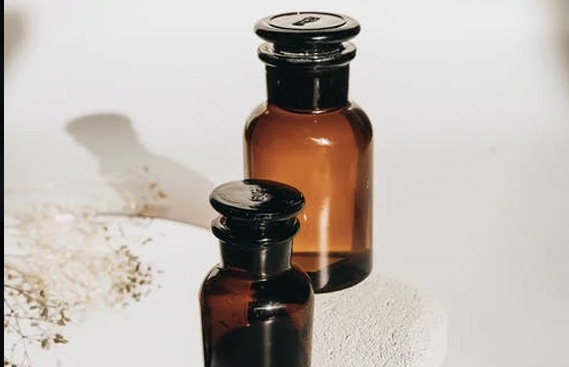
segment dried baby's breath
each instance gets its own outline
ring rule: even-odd
[[[5,214],[4,225],[4,334],[5,340],[4,365],[12,367],[32,367],[30,351],[34,349],[47,350],[55,345],[68,343],[65,330],[69,323],[78,321],[87,309],[103,306],[126,306],[135,301],[139,301],[152,290],[157,271],[133,252],[137,245],[147,245],[153,241],[148,229],[151,219],[134,216],[128,218],[110,217],[101,217],[97,208],[53,203],[34,203]],[[149,192],[143,198],[159,198],[161,191],[157,184],[148,184]],[[145,203],[128,204],[140,209]]]

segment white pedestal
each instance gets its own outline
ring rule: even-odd
[[[422,296],[418,291],[406,285],[378,274],[372,274],[360,284],[345,290],[316,296],[313,357],[313,367],[440,367],[446,354],[447,330],[447,320],[443,308],[436,300]]]

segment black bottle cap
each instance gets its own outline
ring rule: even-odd
[[[304,198],[301,192],[291,186],[278,182],[266,180],[247,180],[229,182],[216,187],[210,195],[210,202],[214,209],[222,215],[212,222],[212,229],[215,236],[226,242],[254,244],[283,241],[293,236],[300,227],[295,217],[302,209],[304,205]]]
[[[258,21],[255,26],[255,31],[257,35],[269,42],[277,44],[293,44],[297,45],[304,44],[319,44],[342,43],[356,36],[360,30],[360,24],[354,19],[345,15],[320,12],[292,12],[266,17]]]
[[[321,67],[346,64],[355,57],[355,47],[347,41],[357,35],[360,31],[360,25],[356,20],[346,15],[321,12],[292,12],[265,17],[257,22],[255,26],[255,33],[268,42],[259,47],[259,57],[268,64],[276,66],[321,66]]]
[[[214,209],[224,216],[242,220],[285,220],[295,217],[302,209],[304,205],[304,199],[302,193],[293,187],[282,183],[266,180],[258,180],[249,179],[245,180],[229,182],[216,187],[210,195],[210,202]]]

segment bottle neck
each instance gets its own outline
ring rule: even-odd
[[[268,103],[287,110],[307,112],[318,111],[326,111],[345,107],[348,103],[349,69],[349,65],[345,65],[338,67],[322,69],[299,69],[280,67],[275,67],[267,64],[266,72]]]
[[[271,276],[285,271],[291,268],[291,261],[292,241],[288,241],[277,243],[272,243],[270,246],[250,247],[220,241],[222,264],[223,268],[232,268],[244,271],[260,278]]]

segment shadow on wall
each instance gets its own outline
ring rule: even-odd
[[[70,121],[66,126],[66,130],[75,140],[98,159],[100,173],[105,177],[110,178],[117,174],[128,174],[146,172],[153,176],[157,177],[160,187],[160,193],[164,193],[161,200],[144,208],[141,214],[149,216],[173,220],[190,224],[209,229],[211,220],[216,216],[208,201],[209,194],[214,187],[213,183],[197,172],[165,157],[150,152],[141,142],[129,119],[124,115],[109,113],[107,114],[92,114],[83,116]],[[125,189],[124,184],[111,179],[107,179],[108,184],[127,201],[132,198]]]
[[[14,57],[17,48],[24,38],[24,19],[21,13],[15,10],[5,10],[4,11],[4,72],[8,69]]]

